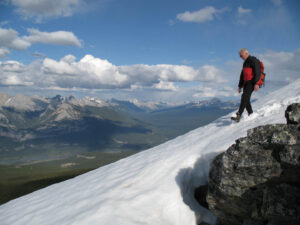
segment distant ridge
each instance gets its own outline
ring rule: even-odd
[[[64,157],[69,157],[77,153],[83,153],[87,151],[140,151],[164,142],[197,127],[208,123],[236,108],[236,104],[231,102],[223,102],[217,99],[179,105],[159,102],[123,101],[114,99],[104,100],[94,97],[86,97],[79,99],[72,95],[68,96],[57,95],[53,97],[42,98],[37,96],[30,97],[19,94],[13,97],[0,92],[0,141],[5,144],[0,145],[0,164],[19,163],[28,163],[32,160],[53,159]]]

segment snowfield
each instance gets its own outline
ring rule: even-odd
[[[252,106],[255,113],[248,117],[246,111],[240,123],[234,123],[229,120],[234,112],[218,119],[210,124],[192,131],[184,135],[160,145],[77,177],[48,187],[6,203],[0,207],[0,225],[7,225],[92,225],[96,224],[105,225],[193,225],[202,220],[213,223],[215,219],[209,211],[203,208],[194,200],[193,195],[194,188],[202,184],[206,183],[209,170],[209,164],[216,154],[226,150],[238,138],[246,135],[248,129],[264,124],[285,123],[284,112],[288,104],[300,101],[300,78],[293,83],[255,101]]]

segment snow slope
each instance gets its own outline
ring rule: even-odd
[[[196,219],[214,222],[214,218],[209,212],[198,205],[193,198],[193,191],[194,187],[206,182],[209,169],[209,164],[216,154],[225,150],[238,138],[245,135],[248,129],[261,125],[273,123],[285,123],[284,112],[288,104],[295,102],[300,102],[300,78],[297,81],[258,100],[252,105],[255,113],[236,124],[231,122],[229,117],[233,114],[222,117],[208,125],[197,129],[168,142],[82,175],[70,180],[56,184],[9,202],[0,207],[0,225],[17,225],[21,224],[40,225],[56,224],[89,225],[97,224],[104,225],[175,225],[196,224]]]

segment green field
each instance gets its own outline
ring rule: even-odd
[[[76,156],[66,159],[40,162],[24,165],[0,165],[0,204],[3,204],[11,200],[45,187],[74,177],[89,171],[116,161],[136,153],[133,151],[125,151],[123,152],[105,153],[95,152],[91,152],[83,154],[79,154]]]

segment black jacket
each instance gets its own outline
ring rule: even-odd
[[[261,73],[261,70],[259,61],[256,57],[252,56],[249,55],[247,59],[244,61],[243,65],[243,69],[246,68],[252,68],[253,73],[253,77],[251,81],[252,84],[254,85],[259,81]],[[243,87],[245,82],[244,81],[243,71],[242,69],[240,76],[240,78],[238,86],[241,88]]]

